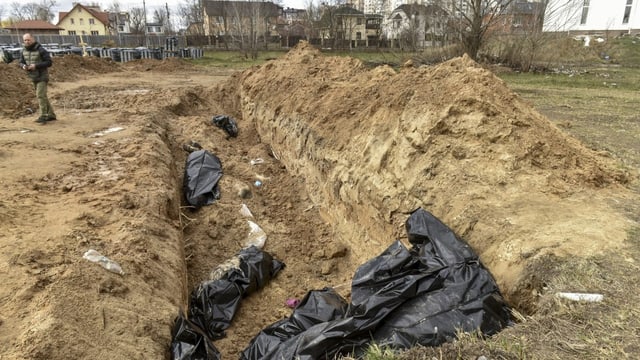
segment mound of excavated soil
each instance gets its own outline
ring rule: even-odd
[[[14,61],[13,63],[9,64],[0,63],[0,76],[3,80],[0,84],[0,115],[2,115],[14,118],[20,116],[37,113],[38,107],[34,89],[30,80],[26,74],[17,66],[18,62]],[[50,86],[56,86],[55,82],[75,81],[82,77],[121,71],[119,65],[110,59],[106,59],[94,57],[84,57],[73,55],[66,55],[61,57],[53,57],[53,66],[49,69],[50,81]]]
[[[433,67],[404,67],[398,74],[387,66],[368,70],[360,61],[349,58],[323,56],[316,50],[304,44],[292,50],[286,57],[246,71],[223,86],[227,93],[220,92],[220,100],[240,102],[228,103],[256,125],[261,138],[277,152],[289,171],[305,179],[306,188],[327,219],[351,250],[353,267],[380,252],[392,238],[402,236],[402,224],[408,213],[419,206],[431,211],[470,243],[493,272],[506,295],[515,303],[525,300],[514,298],[524,285],[520,277],[528,263],[550,254],[561,256],[586,255],[620,247],[626,237],[623,219],[607,205],[608,193],[629,179],[609,158],[592,151],[563,133],[505,86],[501,80],[465,56]]]
[[[11,64],[6,64],[0,61],[0,77],[3,79],[0,82],[0,115],[12,117],[33,113],[37,110],[37,103],[35,97],[35,92],[31,83],[24,72],[18,68],[16,61]]]
[[[121,71],[120,65],[109,58],[102,58],[91,56],[65,55],[65,56],[53,58],[53,65],[50,71],[50,77],[52,82],[75,81],[84,76],[89,76],[97,74],[103,74]]]

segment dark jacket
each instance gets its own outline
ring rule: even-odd
[[[25,47],[23,48],[20,59],[20,66],[25,66],[35,64],[36,69],[27,73],[33,82],[37,82],[48,81],[48,69],[52,64],[51,56],[45,48],[38,42],[34,42],[29,48]]]

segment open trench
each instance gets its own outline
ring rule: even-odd
[[[261,329],[291,313],[283,304],[286,298],[301,297],[309,290],[333,286],[348,298],[350,278],[358,266],[382,252],[394,239],[406,239],[404,224],[409,214],[419,206],[431,211],[471,245],[495,277],[507,301],[519,311],[530,314],[536,311],[536,296],[545,285],[544,274],[559,257],[570,255],[587,256],[596,251],[590,240],[607,241],[615,248],[624,238],[621,221],[603,200],[586,209],[581,204],[588,199],[608,196],[591,190],[624,181],[624,177],[580,144],[562,134],[510,91],[498,80],[466,60],[445,64],[428,74],[417,71],[398,81],[416,85],[416,78],[441,80],[440,88],[430,85],[440,95],[436,96],[419,86],[385,90],[381,86],[394,77],[384,69],[364,70],[353,60],[320,60],[315,53],[304,50],[282,61],[245,71],[214,90],[210,97],[192,94],[190,100],[170,110],[182,118],[169,124],[169,145],[177,154],[181,144],[195,140],[221,158],[225,175],[221,181],[224,196],[218,203],[194,212],[180,211],[190,290],[206,277],[211,269],[234,254],[248,231],[243,217],[237,214],[242,203],[247,205],[268,235],[265,250],[288,265],[285,271],[260,293],[245,298],[225,338],[214,342],[223,354],[238,354]],[[189,116],[193,101],[203,104],[210,115],[227,114],[237,118],[240,131],[239,138],[228,137],[201,116]],[[447,71],[470,89],[445,89],[452,82],[443,72]],[[311,80],[295,77],[300,73],[324,75]],[[379,101],[369,101],[353,94],[370,93]],[[439,93],[448,92],[459,97],[451,100]],[[259,165],[250,165],[255,158],[265,160]],[[261,188],[252,185],[256,179],[263,180]],[[175,159],[180,170],[181,154]],[[177,187],[182,178],[178,169]],[[593,212],[603,215],[594,220]]]
[[[544,278],[537,270],[550,266],[550,260],[565,256],[586,256],[604,248],[613,249],[625,240],[624,223],[607,205],[607,190],[624,181],[624,175],[596,154],[560,132],[489,73],[467,59],[459,59],[434,67],[396,71],[385,67],[367,69],[354,59],[325,57],[303,45],[282,59],[239,73],[214,86],[174,82],[161,89],[143,85],[126,95],[114,89],[81,87],[56,99],[59,104],[68,99],[110,109],[112,119],[127,129],[95,142],[77,129],[72,134],[81,140],[60,151],[82,154],[85,160],[74,162],[74,177],[54,177],[56,188],[70,186],[69,195],[78,194],[80,215],[69,220],[73,254],[92,245],[120,260],[127,274],[122,278],[92,268],[76,259],[40,300],[31,302],[35,319],[51,319],[21,335],[19,350],[36,358],[167,358],[173,319],[187,307],[189,293],[217,266],[238,253],[249,231],[246,217],[239,213],[244,203],[267,236],[264,249],[287,266],[263,290],[244,298],[224,338],[213,342],[224,358],[235,358],[261,329],[292,314],[284,301],[302,297],[310,290],[332,287],[348,299],[351,279],[358,266],[379,254],[396,239],[406,240],[404,224],[410,212],[421,206],[436,216],[470,244],[493,275],[509,303],[524,314],[536,311],[536,292],[543,290]],[[220,181],[221,199],[194,212],[184,205],[182,191],[184,162],[188,154],[181,147],[192,140],[220,158],[224,175]],[[210,122],[214,115],[227,115],[237,119],[239,134],[233,138]],[[68,201],[53,191],[50,211]],[[45,336],[55,328],[67,342]],[[96,121],[82,126],[104,126]]]

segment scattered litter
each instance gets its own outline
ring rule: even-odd
[[[218,127],[223,129],[230,136],[235,138],[238,134],[238,130],[236,121],[231,117],[224,115],[217,115],[212,118],[212,123]]]
[[[252,159],[250,162],[251,165],[255,165],[264,163],[264,160],[261,158],[255,158],[257,159]]]
[[[280,156],[277,154],[273,148],[274,147],[270,147],[271,153],[275,159],[279,161],[280,160]]]
[[[557,292],[556,296],[567,299],[576,301],[598,302],[603,300],[603,294],[587,293],[579,293],[561,292]]]
[[[294,298],[290,298],[285,301],[285,305],[290,308],[295,308],[299,305],[300,301],[299,299]]]
[[[114,127],[101,131],[97,132],[88,136],[91,138],[98,137],[100,137],[110,133],[117,132],[124,130],[124,128],[122,127]]]
[[[244,249],[249,247],[254,246],[258,248],[263,248],[267,238],[267,236],[263,229],[253,221],[247,220],[250,227],[250,231],[248,235],[247,239],[244,245]]]
[[[307,212],[313,209],[315,206],[314,204],[313,204],[309,206],[302,211]]]
[[[254,183],[254,184],[256,187],[260,187],[262,186],[262,182],[260,180],[256,180]]]
[[[84,253],[83,258],[84,258],[92,262],[100,264],[104,268],[112,272],[122,275],[126,274],[125,273],[117,262],[111,260],[94,249],[90,249]]]
[[[1,127],[3,128],[0,128],[0,132],[7,132],[16,131],[20,133],[26,133],[33,132],[33,130],[31,129],[26,128],[14,129],[5,127]]]
[[[249,209],[246,204],[243,203],[241,207],[240,212],[243,216],[251,218],[253,218],[253,215]]]

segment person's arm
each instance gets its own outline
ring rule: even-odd
[[[40,56],[42,61],[36,64],[35,63],[35,67],[40,69],[45,68],[51,67],[52,65],[52,61],[51,57],[49,53],[46,49],[41,46],[38,49]]]

